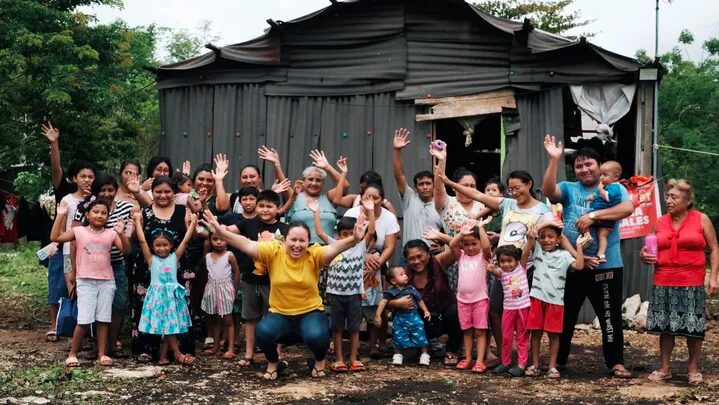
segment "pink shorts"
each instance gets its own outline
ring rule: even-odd
[[[458,314],[461,330],[467,330],[471,328],[480,329],[488,329],[488,323],[489,299],[484,299],[477,302],[470,303],[457,302]]]

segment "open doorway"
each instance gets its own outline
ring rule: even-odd
[[[501,114],[487,114],[485,118],[475,125],[472,142],[469,146],[465,146],[465,137],[463,133],[465,129],[456,119],[444,119],[435,121],[436,137],[447,143],[448,155],[446,172],[450,178],[457,168],[463,167],[473,172],[477,177],[477,188],[483,191],[484,183],[491,178],[500,176],[501,158]],[[450,188],[449,193],[454,194]]]

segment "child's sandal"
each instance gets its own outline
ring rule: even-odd
[[[225,352],[222,357],[223,359],[228,360],[232,360],[236,358],[236,354],[228,352]]]
[[[80,366],[80,362],[78,361],[77,357],[72,356],[67,358],[64,363],[66,367],[71,368],[79,367]]]
[[[354,361],[350,363],[349,369],[350,371],[357,372],[362,371],[366,371],[366,367],[365,366],[362,362],[358,361]]]
[[[487,370],[487,368],[483,363],[479,362],[474,365],[474,367],[470,370],[474,373],[476,373],[481,374],[486,372]]]
[[[526,375],[524,376],[534,377],[539,375],[540,374],[540,370],[534,366],[532,365],[527,368],[524,373]]]
[[[346,372],[348,369],[345,363],[343,362],[336,362],[331,365],[330,369],[335,372]]]
[[[474,362],[468,359],[463,359],[456,364],[456,368],[462,370],[472,369],[474,366]]]
[[[158,366],[166,366],[170,364],[170,362],[167,358],[163,358],[158,361]]]
[[[254,362],[253,358],[250,358],[247,357],[243,358],[238,361],[238,365],[241,367],[248,367],[252,366]]]
[[[98,365],[105,367],[109,367],[113,365],[114,364],[113,359],[107,356],[102,356],[98,361]]]
[[[551,379],[559,379],[561,376],[559,371],[555,368],[550,368],[547,373],[547,377]]]
[[[194,363],[195,359],[194,357],[188,354],[186,354],[176,360],[183,365],[190,365]]]

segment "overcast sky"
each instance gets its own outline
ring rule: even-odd
[[[329,0],[124,0],[124,9],[105,7],[82,8],[85,12],[96,15],[100,22],[109,22],[119,18],[134,26],[154,24],[175,28],[183,28],[194,31],[203,20],[212,21],[213,32],[221,39],[215,44],[224,45],[241,42],[261,35],[268,26],[265,21],[269,18],[286,21],[309,13],[329,5]],[[584,18],[596,21],[579,31],[597,33],[591,42],[624,55],[633,56],[637,49],[644,48],[653,56],[654,48],[654,24],[655,0],[574,0],[574,7],[582,12]],[[660,0],[660,54],[674,47],[679,34],[683,28],[689,29],[695,36],[695,45],[685,50],[693,60],[703,59],[701,44],[707,38],[719,35],[719,0]]]

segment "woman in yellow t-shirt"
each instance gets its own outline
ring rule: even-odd
[[[226,230],[209,211],[205,211],[205,222],[211,230],[240,251],[253,258],[256,263],[255,273],[269,275],[270,279],[269,313],[258,323],[255,335],[257,344],[265,354],[268,364],[264,379],[277,379],[279,360],[276,346],[282,339],[294,334],[298,335],[314,354],[315,362],[311,373],[312,377],[324,377],[325,358],[330,342],[328,319],[325,313],[318,288],[319,272],[338,255],[363,239],[367,221],[360,217],[355,227],[353,237],[346,238],[326,246],[314,244],[310,247],[310,230],[304,223],[294,222],[289,225],[285,241],[257,242]]]

